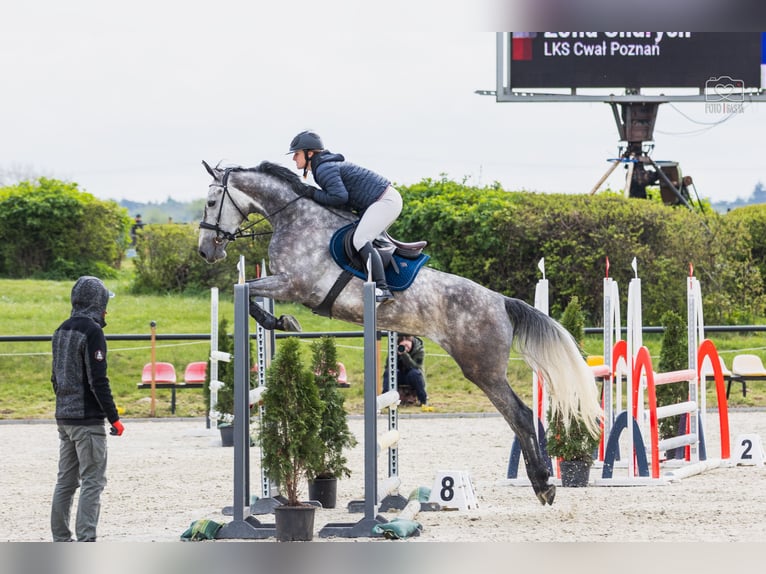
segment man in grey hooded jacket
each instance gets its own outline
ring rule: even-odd
[[[95,541],[100,509],[100,496],[106,484],[106,467],[107,457],[105,419],[111,424],[111,434],[120,436],[124,430],[113,399],[107,374],[107,348],[103,331],[108,300],[112,295],[99,278],[84,275],[78,279],[72,289],[71,296],[72,311],[70,317],[54,332],[52,340],[52,383],[56,398],[56,417],[60,441],[58,474],[52,502],[51,527],[54,541],[71,541],[70,516],[75,491],[80,487],[75,533],[78,541]]]

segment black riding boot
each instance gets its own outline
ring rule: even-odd
[[[369,270],[376,285],[376,301],[382,303],[392,300],[393,296],[387,284],[381,258],[379,253],[368,241],[359,251],[366,265],[369,259]]]

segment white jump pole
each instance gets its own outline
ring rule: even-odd
[[[207,428],[210,428],[215,420],[213,413],[216,411],[218,390],[220,385],[218,378],[218,360],[216,357],[218,350],[218,337],[219,295],[217,287],[211,287],[211,294],[210,355],[210,369],[209,378],[210,406],[207,419]]]
[[[613,361],[615,344],[621,340],[621,320],[618,283],[609,274],[610,266],[609,259],[606,257],[606,270],[603,282],[603,347],[604,365],[611,370]],[[604,429],[603,436],[608,438],[622,402],[621,381],[622,372],[611,372],[611,377],[604,382]]]
[[[635,356],[642,344],[642,319],[641,282],[637,272],[637,261],[634,256],[631,265],[634,275],[629,284],[628,301],[628,314],[627,347],[628,365],[626,393],[627,413],[628,424],[627,429],[627,444],[628,476],[635,477],[635,465],[633,431],[633,396],[632,389],[634,384],[640,385],[640,381],[633,382],[633,376]],[[641,429],[643,394],[640,389],[638,395],[637,421]]]
[[[543,427],[547,429],[547,415],[544,405],[548,405],[548,399],[545,385],[541,385],[538,372],[533,370],[532,397],[533,411],[535,415],[533,419],[535,434],[539,444],[540,441],[538,419],[543,422]],[[538,267],[543,277],[538,281],[535,290],[534,306],[542,312],[547,315],[549,314],[549,283],[545,275],[545,267],[544,258],[541,258],[538,263]]]

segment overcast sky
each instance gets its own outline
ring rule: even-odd
[[[501,103],[473,91],[495,89],[495,36],[483,15],[471,11],[463,0],[390,0],[380,12],[372,3],[361,20],[339,0],[262,2],[222,0],[216,2],[139,0],[124,4],[91,0],[33,0],[5,6],[0,24],[0,59],[3,81],[0,111],[0,172],[24,172],[77,182],[81,188],[101,198],[161,201],[169,196],[181,201],[203,198],[209,179],[200,161],[253,165],[267,159],[295,167],[285,153],[294,134],[307,127],[319,131],[327,147],[404,185],[442,176],[478,185],[500,182],[506,189],[587,194],[618,153],[618,135],[610,107],[603,103]],[[759,181],[766,183],[765,145],[766,103],[747,105],[744,111],[721,123],[725,116],[706,113],[703,102],[661,105],[655,132],[654,160],[678,160],[685,174],[693,176],[698,193],[715,201],[748,196]],[[625,170],[619,169],[606,184],[622,188]]]

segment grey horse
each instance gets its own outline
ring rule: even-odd
[[[602,413],[593,373],[583,359],[573,338],[559,323],[523,301],[505,296],[460,276],[424,267],[409,288],[396,294],[393,302],[379,306],[377,316],[379,329],[424,335],[447,351],[460,367],[464,376],[478,386],[502,415],[518,438],[531,484],[541,504],[553,504],[555,490],[536,438],[532,413],[508,384],[507,368],[512,347],[519,352],[530,367],[541,375],[547,386],[553,412],[561,411],[567,420],[582,419],[595,436]],[[315,310],[333,286],[340,270],[331,257],[328,246],[334,232],[355,218],[351,213],[322,206],[304,196],[306,188],[300,178],[288,168],[266,161],[253,168],[214,168],[203,162],[212,177],[199,236],[199,254],[211,263],[224,259],[227,242],[246,235],[240,227],[249,214],[257,213],[269,222],[273,230],[268,250],[269,275],[249,282],[251,295],[298,303]],[[331,310],[334,318],[358,324],[363,322],[362,280],[354,277],[337,297]],[[296,324],[288,317],[254,316],[265,327],[289,330]]]

